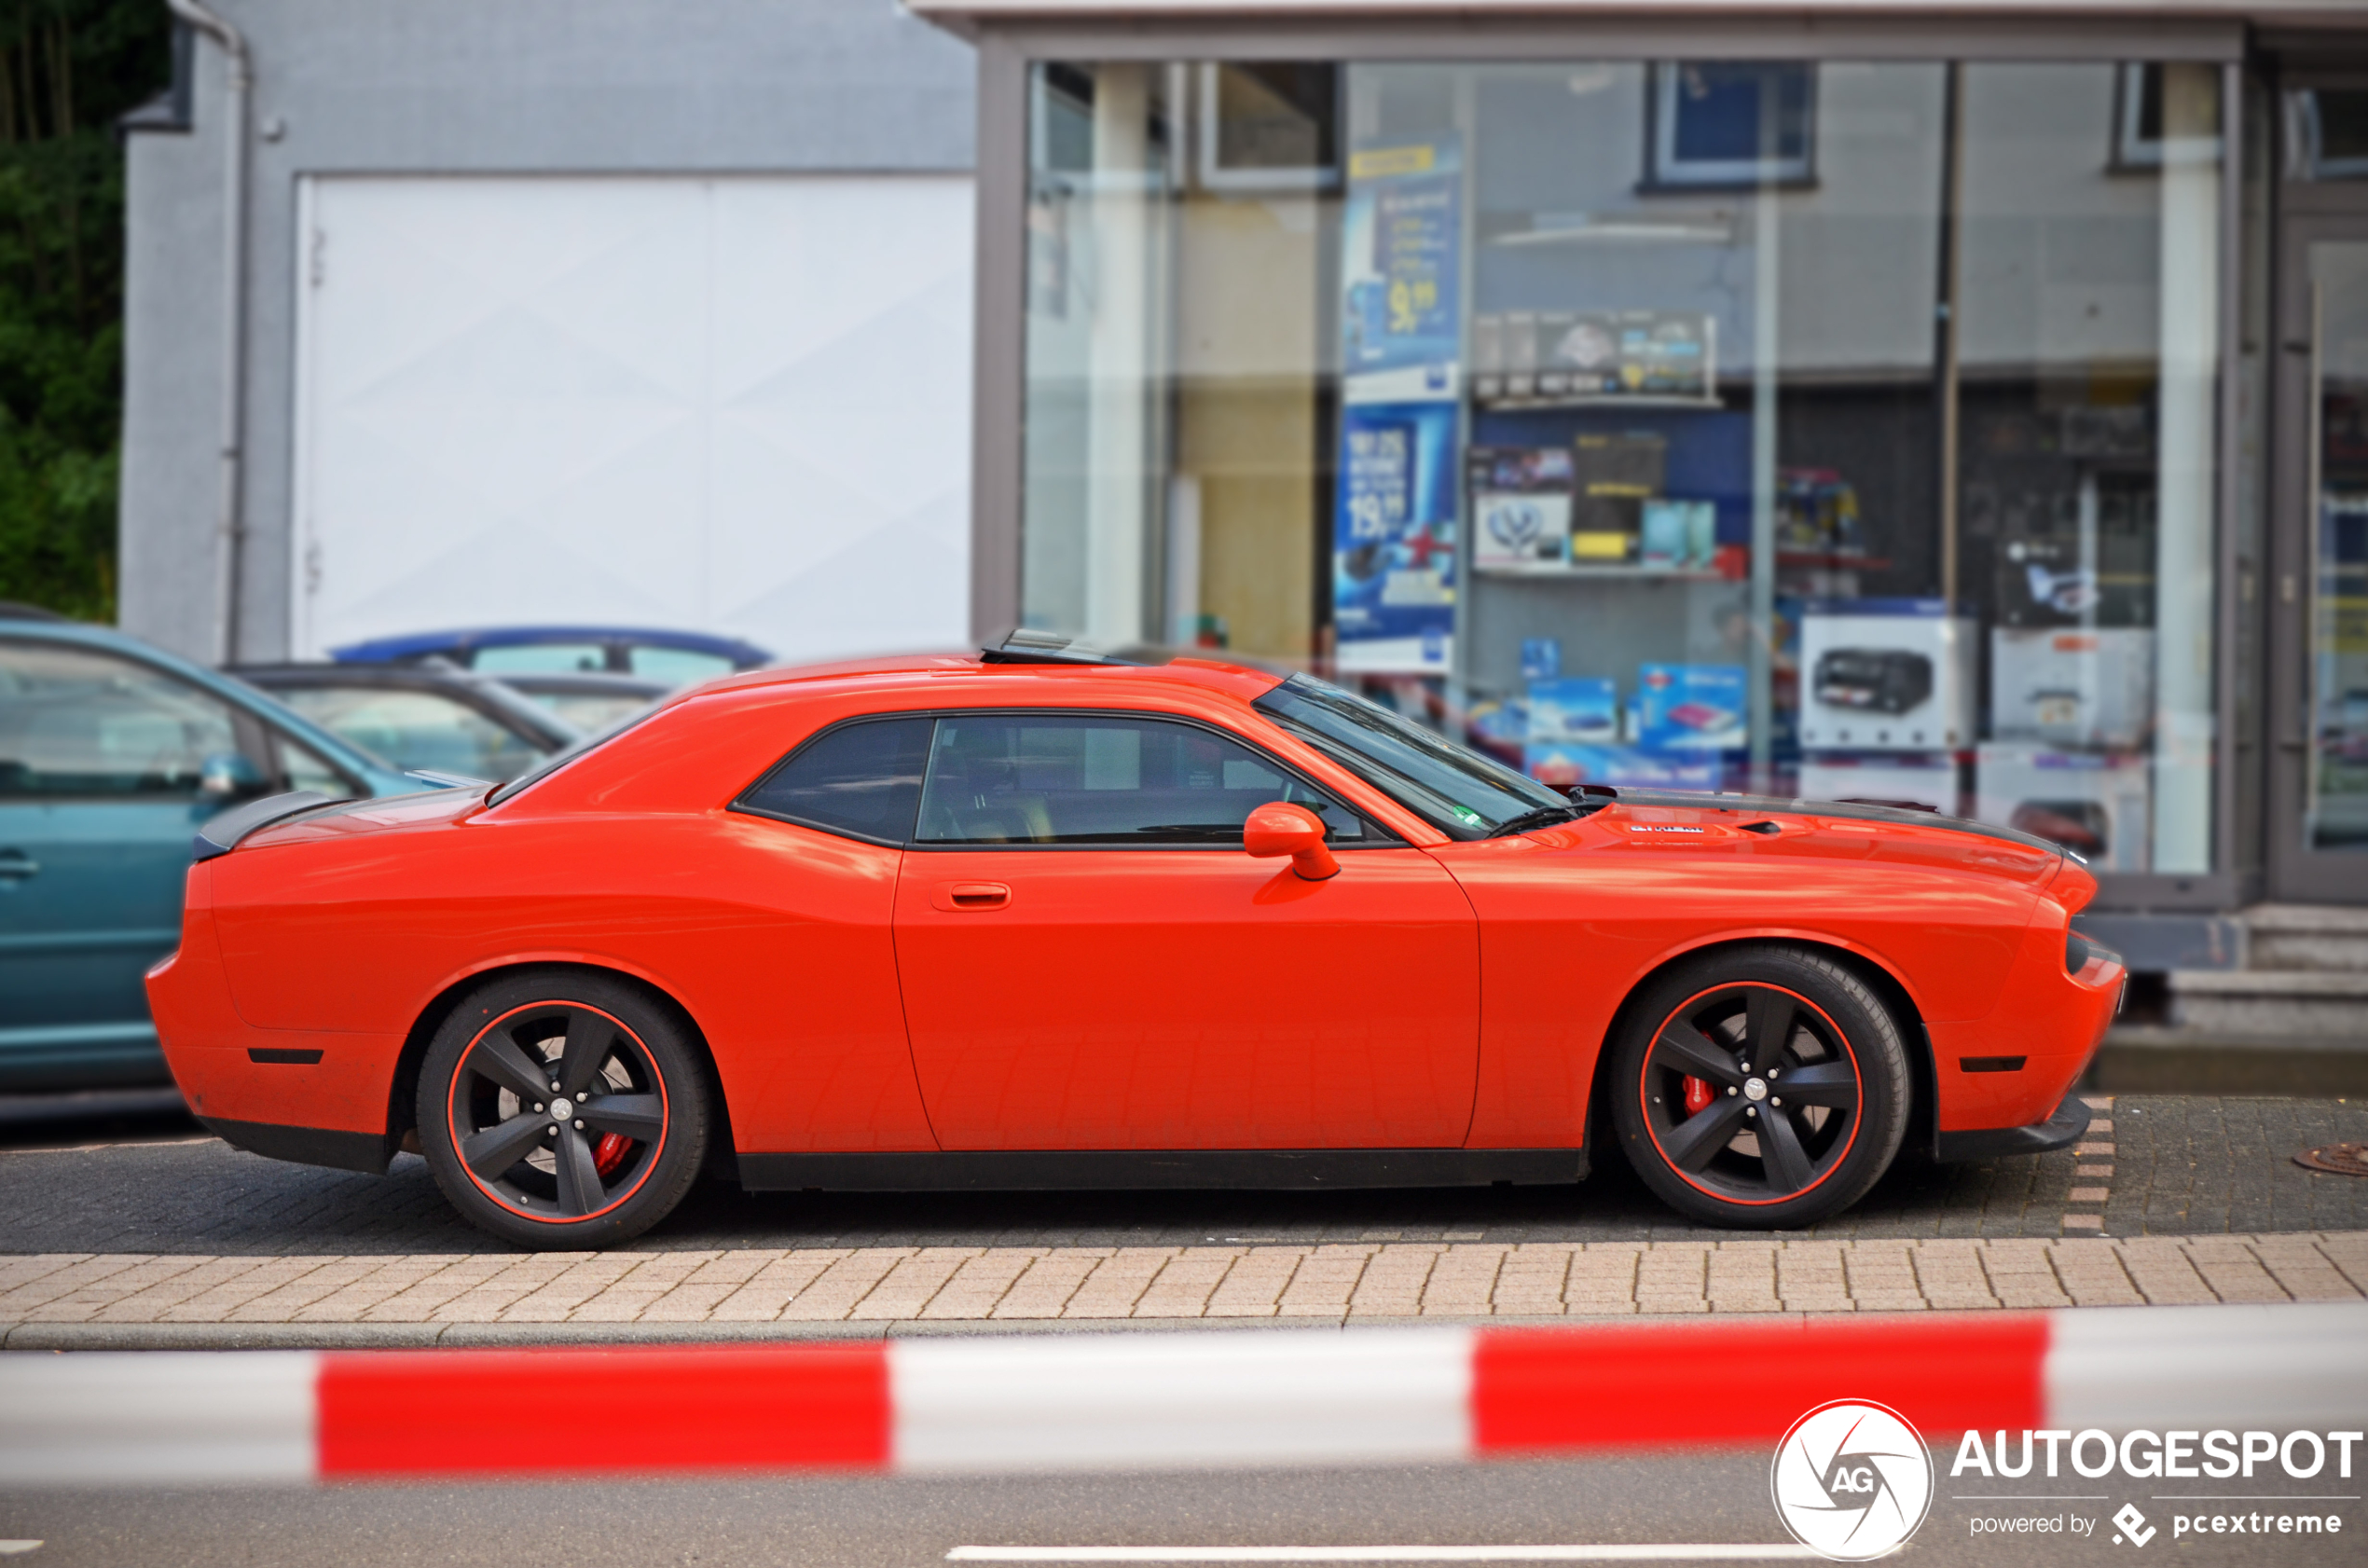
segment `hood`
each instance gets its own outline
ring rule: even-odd
[[[1637,846],[1742,849],[1751,840],[1753,852],[1799,856],[1805,860],[1914,862],[1984,871],[2037,889],[2046,887],[2076,857],[2052,842],[2012,829],[1914,809],[1786,798],[1621,789],[1604,806],[1576,824]],[[2094,885],[2084,872],[2078,880]]]

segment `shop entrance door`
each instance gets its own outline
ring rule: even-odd
[[[2277,508],[2271,578],[2273,740],[2268,860],[2274,898],[2296,901],[2368,902],[2368,181],[2347,191],[2353,213],[2320,211],[2291,216],[2285,225]]]

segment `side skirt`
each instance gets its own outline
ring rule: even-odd
[[[255,1122],[200,1116],[200,1122],[234,1147],[268,1158],[383,1176],[391,1161],[394,1147],[384,1135]]]
[[[1060,1190],[1179,1189],[1316,1189],[1567,1184],[1583,1180],[1589,1170],[1587,1151],[1579,1148],[1516,1149],[1409,1148],[1318,1150],[1097,1150],[908,1152],[742,1152],[737,1157],[740,1182],[749,1190]]]

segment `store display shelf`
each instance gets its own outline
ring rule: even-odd
[[[1889,570],[1893,564],[1891,558],[1860,553],[1845,552],[1826,552],[1780,548],[1775,555],[1780,568],[1879,571]]]
[[[1480,576],[1546,580],[1575,580],[1578,579],[1631,581],[1641,579],[1707,582],[1729,580],[1715,569],[1646,567],[1639,565],[1603,565],[1578,566],[1549,563],[1512,565],[1475,565],[1474,571]]]
[[[1570,396],[1486,396],[1475,393],[1473,401],[1478,409],[1488,412],[1519,412],[1547,410],[1610,410],[1634,408],[1696,410],[1718,410],[1725,406],[1718,396],[1703,397],[1640,394]]]

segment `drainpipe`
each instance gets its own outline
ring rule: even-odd
[[[215,663],[233,663],[239,651],[239,597],[244,530],[241,517],[248,143],[247,129],[252,72],[246,41],[236,27],[198,0],[166,0],[174,16],[214,40],[226,54],[226,80],[223,290],[221,316],[223,332],[219,513],[215,582]]]

